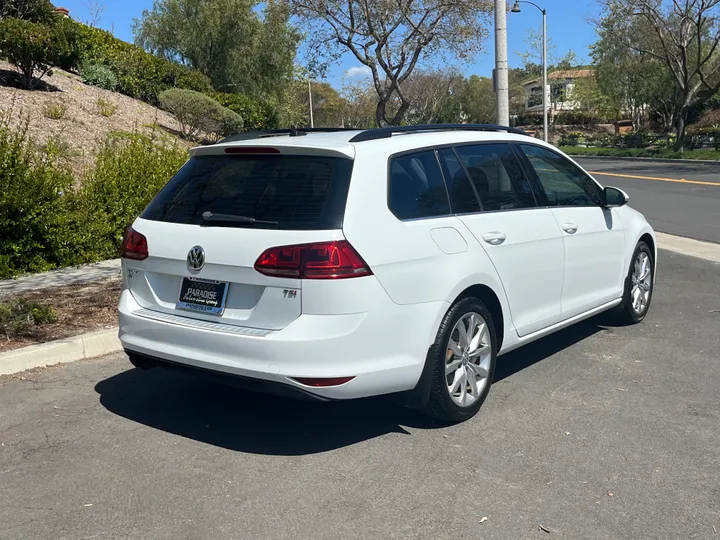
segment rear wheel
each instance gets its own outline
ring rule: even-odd
[[[643,320],[647,314],[652,298],[654,286],[654,260],[652,251],[645,242],[639,242],[635,250],[625,283],[623,300],[616,310],[616,320],[622,324],[634,324]]]
[[[425,410],[428,414],[444,422],[460,422],[470,418],[477,413],[488,394],[494,373],[496,360],[496,339],[494,325],[489,311],[480,299],[472,297],[457,302],[447,313],[441,324],[431,353],[432,371],[430,397]]]

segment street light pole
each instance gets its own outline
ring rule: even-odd
[[[497,124],[505,126],[509,126],[509,95],[508,72],[507,45],[507,33],[506,4],[506,0],[495,0],[495,55],[496,65],[495,76],[497,108]]]
[[[312,97],[311,82],[309,78],[308,80],[308,85],[309,105],[310,127],[310,128],[314,128],[313,107]]]
[[[515,0],[510,12],[517,13],[521,12],[519,4],[524,3],[532,5],[541,11],[543,18],[542,41],[542,96],[543,118],[543,127],[544,141],[548,142],[548,99],[547,70],[547,37],[546,10],[531,1],[525,0]]]
[[[543,121],[544,141],[548,143],[548,92],[549,92],[547,80],[547,37],[546,14],[546,10],[542,8],[543,24],[543,31],[542,35],[543,45],[542,63],[543,69]]]

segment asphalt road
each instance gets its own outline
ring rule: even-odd
[[[720,164],[671,163],[635,160],[611,160],[587,158],[577,158],[578,162],[595,176],[600,183],[621,188],[629,194],[631,206],[643,213],[656,230],[671,234],[720,243]]]
[[[459,426],[441,427],[381,399],[339,404],[310,404],[239,393],[233,389],[170,375],[162,371],[138,372],[120,354],[0,380],[0,539],[311,539],[466,538],[521,539],[720,538],[720,265],[661,251],[659,280],[650,314],[644,323],[630,327],[606,326],[603,318],[589,320],[501,358],[491,393],[478,417]]]

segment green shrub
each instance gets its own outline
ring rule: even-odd
[[[51,22],[56,17],[52,3],[48,0],[0,0],[0,18],[16,18],[29,20],[35,22],[47,23]]]
[[[686,151],[682,153],[665,149],[639,148],[598,148],[568,147],[560,146],[560,149],[570,155],[583,156],[632,157],[679,159],[720,160],[720,153],[711,149],[701,149]]]
[[[27,135],[27,121],[17,127],[10,127],[9,114],[5,113],[0,118],[0,240],[0,278],[8,278],[25,271],[36,272],[63,265],[63,261],[55,249],[56,239],[65,232],[56,228],[55,224],[64,219],[63,213],[67,211],[62,195],[72,191],[73,181],[69,167],[60,160],[54,146],[50,144],[43,148],[34,145]]]
[[[174,88],[164,91],[159,97],[161,107],[172,114],[179,122],[183,135],[187,138],[194,139],[204,132],[212,141],[222,137],[241,130],[243,126],[243,120],[238,114],[224,107],[207,95],[188,90]]]
[[[67,104],[62,101],[58,100],[54,100],[46,103],[43,107],[43,116],[49,119],[57,120],[62,119],[65,115],[67,111]]]
[[[85,209],[77,214],[91,213],[95,229],[92,233],[99,243],[91,246],[95,252],[99,251],[102,257],[108,258],[117,257],[124,231],[141,212],[154,196],[187,160],[187,152],[166,138],[135,133],[115,133],[104,141],[99,151],[94,168],[86,179],[80,197]]]
[[[211,95],[223,106],[238,114],[244,120],[244,129],[249,131],[258,130],[276,129],[280,127],[279,109],[276,103],[266,100],[258,100],[243,94],[219,93]]]
[[[47,25],[26,20],[13,18],[0,19],[0,56],[4,57],[17,68],[20,73],[22,84],[29,89],[33,88],[47,74],[63,52],[65,44],[54,25]],[[36,72],[40,73],[38,77],[34,77]]]
[[[100,97],[96,102],[100,115],[105,117],[109,117],[113,115],[116,111],[118,107],[117,105],[111,102],[105,100]]]
[[[103,64],[111,68],[118,78],[117,90],[126,95],[156,105],[158,104],[158,96],[162,91],[175,87],[209,93],[213,90],[209,79],[199,72],[176,63],[153,55],[134,45],[118,39],[108,32],[100,29],[80,25],[80,29],[84,61]]]
[[[55,66],[68,71],[73,71],[77,72],[79,66],[86,51],[86,47],[84,39],[83,26],[72,19],[60,16],[55,16],[53,25],[57,38],[61,41],[62,45],[55,61]]]
[[[52,306],[21,298],[14,298],[6,302],[0,302],[0,334],[4,334],[7,338],[18,337],[31,336],[34,327],[44,324],[53,323],[57,321],[57,314]]]
[[[116,90],[119,84],[118,78],[114,71],[108,66],[98,63],[88,62],[80,65],[79,72],[84,83],[90,85],[112,91]]]

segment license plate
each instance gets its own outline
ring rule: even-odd
[[[228,282],[224,282],[192,277],[185,277],[182,282],[179,299],[175,308],[199,312],[218,315],[223,314],[228,286]]]

